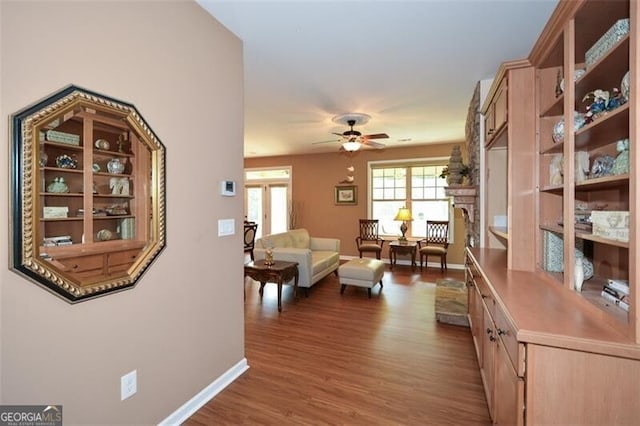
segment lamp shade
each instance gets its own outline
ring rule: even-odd
[[[343,147],[345,151],[352,152],[357,151],[361,147],[361,143],[357,141],[347,141],[349,142],[344,142],[342,146]]]
[[[409,221],[413,220],[412,217],[411,212],[408,208],[404,207],[400,208],[394,220],[403,221]]]

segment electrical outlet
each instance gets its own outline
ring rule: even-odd
[[[137,392],[137,370],[133,370],[133,371],[121,377],[121,400],[125,400],[133,395]]]

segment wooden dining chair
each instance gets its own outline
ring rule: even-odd
[[[257,232],[258,224],[254,222],[244,222],[244,253],[249,253],[252,261],[254,260],[255,237]]]
[[[362,258],[364,253],[374,253],[377,259],[381,259],[381,256],[384,240],[379,237],[379,221],[376,219],[359,219],[359,236],[355,239],[360,258]]]
[[[450,222],[446,221],[435,221],[427,220],[426,227],[426,237],[418,242],[418,252],[420,256],[420,268],[423,269],[423,259],[427,265],[429,256],[436,256],[440,257],[441,270],[442,272],[447,269],[447,253],[449,242],[448,227]]]

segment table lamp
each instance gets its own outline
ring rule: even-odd
[[[400,242],[406,242],[407,240],[405,235],[408,228],[407,229],[406,221],[411,221],[412,219],[411,211],[407,207],[403,207],[399,209],[399,210],[394,220],[402,221],[400,228],[402,235],[399,239]]]

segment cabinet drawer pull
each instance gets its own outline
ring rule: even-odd
[[[493,332],[494,331],[490,328],[487,328],[486,330],[487,334],[491,335]]]
[[[76,269],[80,267],[79,266],[78,264],[74,264],[72,267],[72,269]]]
[[[506,331],[499,328],[497,328],[497,332],[499,336],[507,334],[506,333]]]
[[[489,338],[490,341],[495,342],[496,340],[496,338],[492,335],[490,335]]]
[[[482,294],[481,295],[482,299],[484,299],[488,298],[488,295]]]

